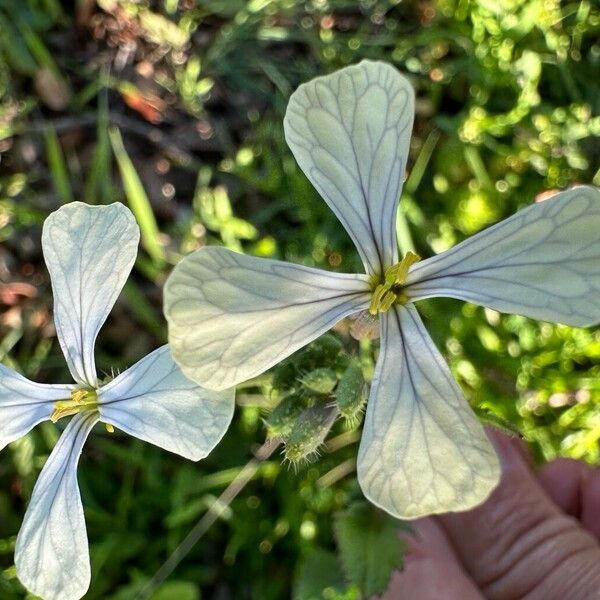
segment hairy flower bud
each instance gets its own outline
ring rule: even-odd
[[[288,438],[285,445],[285,458],[295,465],[303,460],[310,461],[318,452],[319,448],[323,443],[337,416],[337,408],[319,404],[304,410],[296,421]]]
[[[313,392],[320,394],[330,394],[334,389],[337,384],[338,380],[337,376],[334,370],[326,367],[321,367],[308,372],[301,380],[301,382],[304,387]]]
[[[356,360],[352,360],[342,375],[336,389],[336,401],[337,407],[340,413],[351,427],[355,427],[358,423],[361,414],[366,401],[366,390],[365,382],[361,366]]]
[[[290,435],[295,422],[302,412],[306,407],[305,399],[302,393],[296,392],[284,397],[265,419],[265,423],[267,427],[268,437],[280,437],[284,438]]]

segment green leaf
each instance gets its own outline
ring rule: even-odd
[[[152,595],[152,600],[171,600],[175,599],[180,600],[200,600],[200,594],[196,585],[187,581],[172,581],[163,584],[156,593]]]
[[[316,548],[304,557],[300,564],[294,584],[293,595],[294,600],[320,600],[324,599],[333,600],[354,600],[360,597],[356,588],[347,590],[347,594],[343,591],[348,587],[344,582],[336,556],[331,552]]]
[[[353,583],[357,584],[364,596],[368,597],[382,593],[386,588],[393,571],[402,567],[404,555],[404,544],[399,536],[400,522],[365,502],[352,504],[348,509],[336,513],[334,520],[334,530],[338,545],[342,565],[348,579]]]

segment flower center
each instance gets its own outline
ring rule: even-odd
[[[384,312],[390,309],[393,304],[398,303],[405,303],[407,300],[407,296],[402,290],[403,285],[407,277],[410,266],[419,261],[421,257],[409,251],[400,262],[388,268],[385,272],[384,281],[378,284],[374,289],[372,299],[369,308],[369,312],[373,315]]]
[[[61,418],[79,413],[84,411],[96,409],[98,405],[98,399],[95,389],[76,389],[71,392],[71,400],[57,400],[54,405],[54,410],[49,419],[55,423]]]

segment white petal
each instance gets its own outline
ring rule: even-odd
[[[507,219],[470,238],[448,251],[419,263],[412,268],[407,279],[407,291],[412,301],[435,296],[447,296],[465,300],[504,312],[520,314],[533,318],[576,326],[588,326],[600,323],[600,192],[594,188],[581,186],[558,194],[545,201],[530,206]]]
[[[300,167],[344,225],[358,249],[367,273],[378,276],[398,259],[395,229],[396,209],[404,177],[414,114],[414,92],[407,80],[392,66],[383,62],[363,61],[357,65],[345,68],[330,75],[314,79],[300,86],[291,96],[284,121],[285,137]]]
[[[370,286],[366,276],[333,273],[283,262],[246,256],[216,247],[207,247],[190,254],[179,263],[168,279],[165,288],[165,313],[169,322],[169,340],[174,358],[188,377],[210,389],[226,389],[261,373],[329,329],[343,317],[366,308],[370,300]]]
[[[72,375],[77,382],[95,387],[97,379],[93,350],[96,337],[119,294],[135,261],[139,236],[139,229],[131,212],[123,204],[117,203],[107,206],[92,206],[73,201],[51,214],[44,222],[42,240],[44,256],[51,277],[54,296],[54,319],[58,337]]]
[[[168,346],[163,346],[144,358],[99,390],[99,409],[102,421],[111,424],[136,437],[193,460],[204,458],[218,443],[226,431],[231,421],[234,409],[234,389],[217,392],[204,389],[185,377],[172,358]]]
[[[90,582],[90,567],[86,529],[78,486],[76,469],[83,445],[98,418],[96,413],[88,412],[76,415],[70,422],[54,448],[43,469],[35,486],[32,497],[16,541],[15,562],[18,578],[30,592],[47,600],[77,600],[86,593]]]
[[[500,474],[498,459],[481,425],[463,397],[446,364],[430,338],[413,306],[396,306],[382,316],[381,350],[371,390],[358,458],[358,478],[366,498],[396,517],[408,519],[444,512],[466,510],[484,501],[498,482]]]
[[[49,418],[54,409],[54,402],[61,399],[68,400],[74,385],[50,385],[31,382],[15,371],[5,366],[0,364],[0,450],[4,448],[7,444],[21,437],[30,431],[35,425]]]

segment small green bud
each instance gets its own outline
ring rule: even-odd
[[[298,374],[295,365],[290,361],[284,361],[276,367],[273,373],[272,386],[275,390],[284,391],[292,389],[297,385]]]
[[[340,353],[335,359],[331,366],[333,368],[339,373],[344,371],[347,367],[351,360],[348,355],[344,353]]]
[[[335,420],[337,413],[337,409],[323,404],[319,404],[304,410],[296,421],[285,445],[285,458],[292,463],[296,464],[303,460],[310,461],[318,452],[319,448],[323,443]]]
[[[291,432],[296,421],[306,406],[303,395],[299,393],[291,393],[283,398],[279,403],[268,415],[265,419],[265,423],[267,427],[268,437],[287,437]]]
[[[301,380],[302,385],[310,391],[320,394],[328,394],[332,392],[338,381],[337,375],[334,370],[326,367],[320,367],[308,372]]]
[[[325,361],[335,359],[342,350],[343,346],[342,342],[336,337],[330,334],[325,334],[313,342],[310,348],[313,353]]]
[[[361,366],[356,360],[352,360],[342,375],[338,384],[336,391],[336,401],[338,409],[340,413],[352,427],[357,425],[366,400],[365,382]]]
[[[327,334],[322,336],[313,342],[306,348],[300,352],[294,358],[297,369],[303,372],[334,363],[337,357],[342,350],[342,343],[333,335]]]

